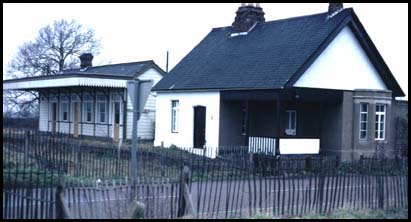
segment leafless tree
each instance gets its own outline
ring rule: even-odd
[[[19,78],[46,75],[53,75],[65,69],[76,68],[79,63],[78,56],[82,53],[89,52],[95,55],[99,53],[100,47],[100,41],[95,37],[94,30],[90,29],[85,29],[81,24],[74,20],[70,21],[60,20],[39,30],[38,36],[32,41],[27,42],[20,46],[17,54],[13,60],[9,63],[7,73],[10,78]],[[21,112],[36,110],[38,105],[38,96],[36,92],[26,91],[6,91],[3,98],[6,100],[6,104],[11,110],[16,108]]]

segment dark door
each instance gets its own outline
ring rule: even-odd
[[[119,131],[120,115],[120,102],[114,102],[114,141],[117,142],[118,142],[119,138]]]
[[[206,107],[202,106],[197,106],[195,107],[194,108],[194,147],[197,148],[201,148],[204,146],[205,142],[205,136],[206,116]]]
[[[56,125],[57,109],[57,103],[52,103],[52,132],[55,133],[56,131]]]

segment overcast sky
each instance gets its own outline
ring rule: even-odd
[[[103,65],[109,63],[120,63],[147,60],[153,60],[164,69],[166,64],[166,51],[170,51],[169,64],[169,71],[215,27],[230,26],[234,20],[239,3],[213,4],[158,4],[27,4],[21,3],[3,4],[3,79],[6,79],[5,72],[7,65],[17,53],[18,47],[27,41],[33,40],[37,35],[39,29],[63,18],[68,20],[75,19],[85,26],[94,29],[97,38],[101,40],[102,49],[100,54],[94,57],[93,65]],[[352,7],[356,13],[387,64],[406,94],[408,94],[408,4],[380,4],[358,3],[344,3],[345,8]],[[328,9],[328,3],[308,3],[304,4],[276,3],[262,3],[266,21],[324,12]]]

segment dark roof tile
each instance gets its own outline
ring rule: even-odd
[[[184,58],[155,86],[153,90],[167,90],[174,85],[173,90],[206,89],[234,89],[243,88],[255,89],[282,88],[298,69],[307,61],[311,54],[315,52],[321,44],[353,9],[346,9],[327,20],[327,13],[324,13],[266,22],[258,25],[247,35],[230,37],[232,31],[231,27],[215,28]]]
[[[113,76],[113,75],[125,77],[132,77],[138,73],[139,73],[145,69],[145,68],[154,63],[152,60],[147,60],[149,61],[145,61],[126,63],[112,64],[108,65],[96,66],[88,67],[85,69],[79,69],[81,68],[65,70],[62,72],[57,75],[74,74],[91,74],[108,75]]]

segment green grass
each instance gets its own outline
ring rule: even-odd
[[[345,208],[336,210],[333,214],[327,215],[311,214],[300,217],[286,217],[288,219],[408,219],[408,208],[396,208],[381,210],[359,210],[343,209]],[[254,219],[281,219],[278,217],[273,217],[270,215],[262,214],[258,214],[251,218]]]

